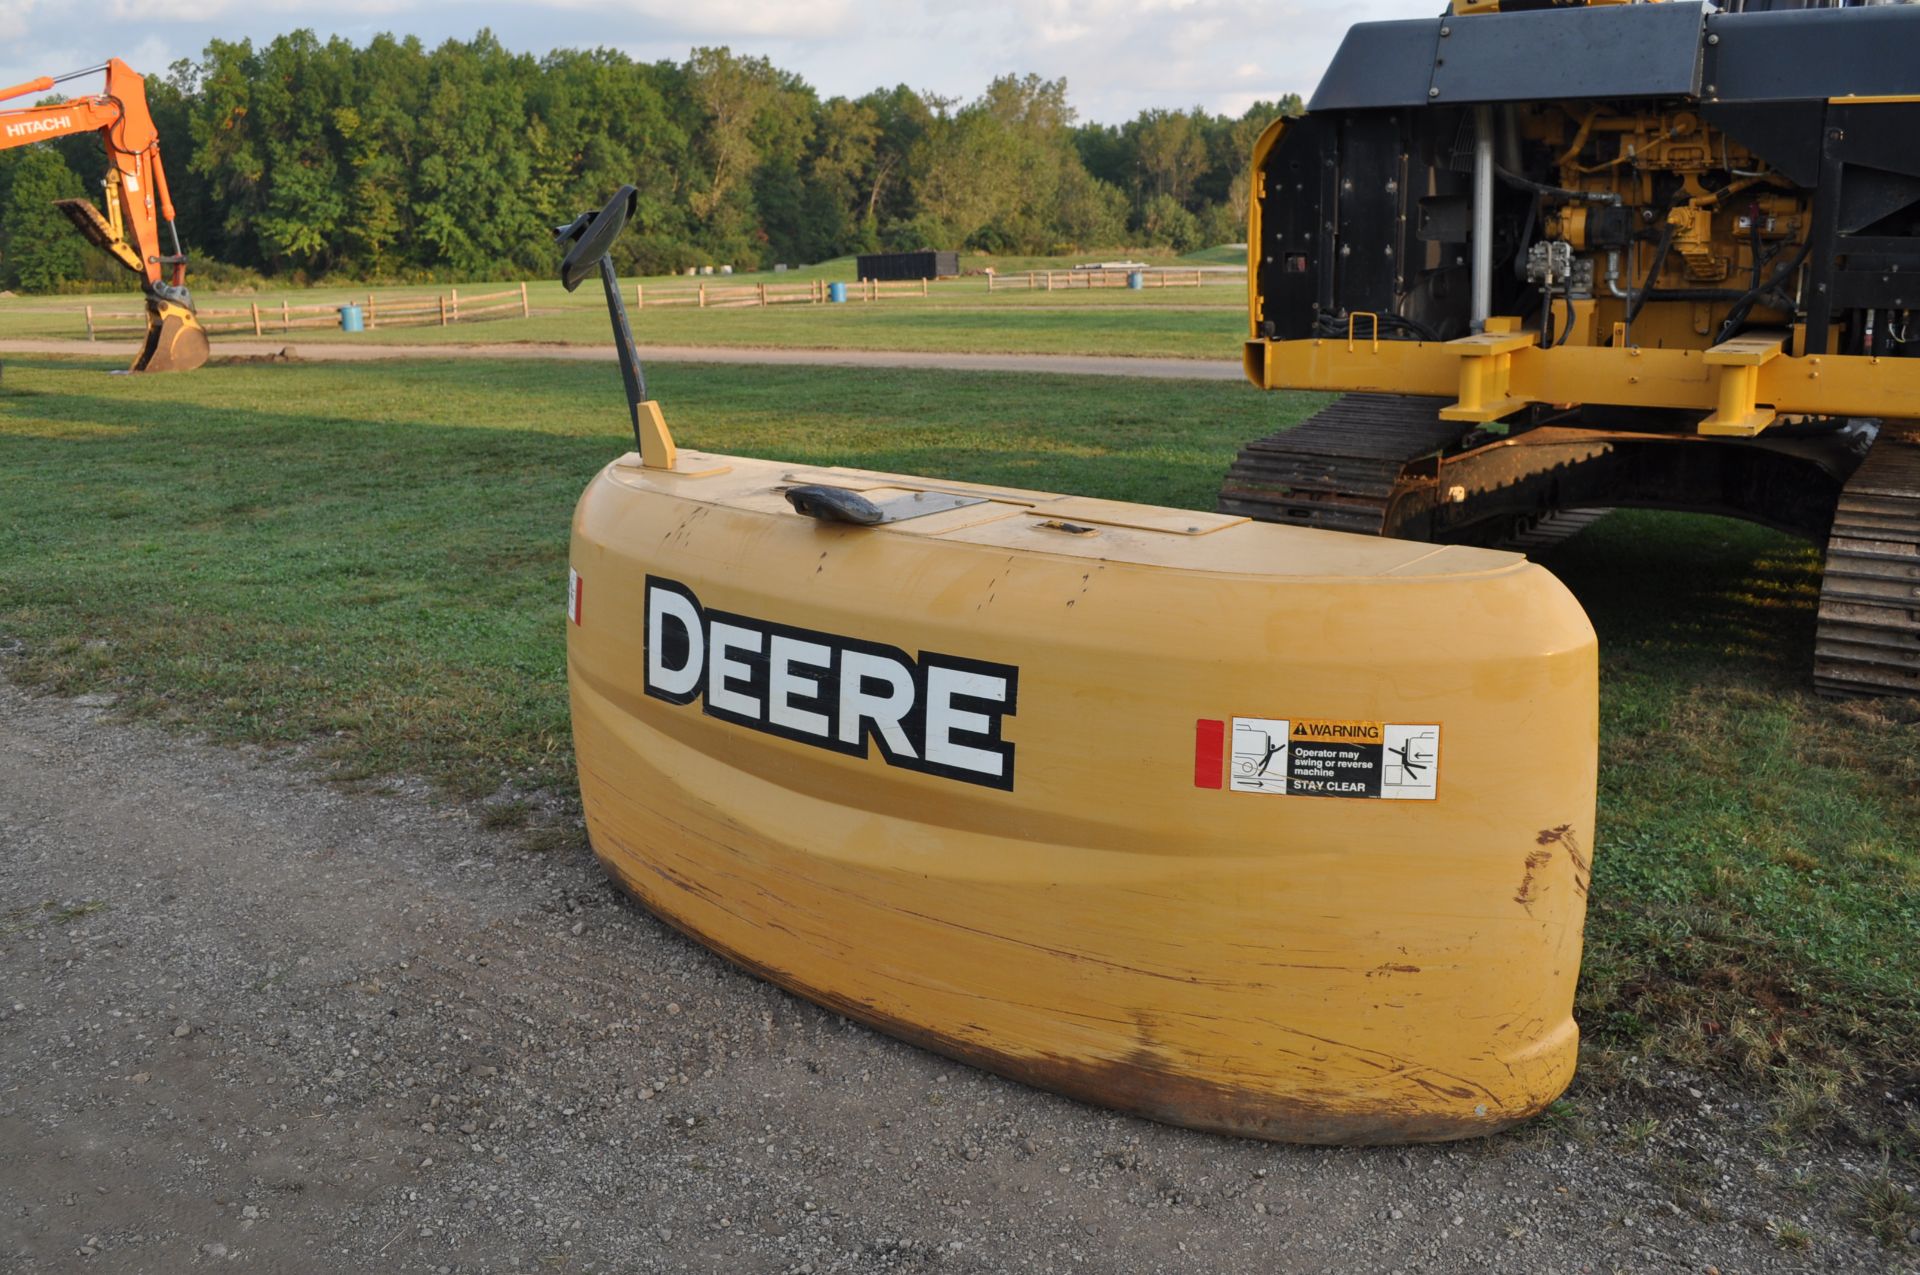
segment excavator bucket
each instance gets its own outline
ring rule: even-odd
[[[650,433],[652,464],[631,453],[593,479],[574,516],[568,612],[571,701],[584,810],[595,853],[644,906],[739,964],[840,1013],[986,1069],[1095,1103],[1201,1129],[1293,1142],[1383,1143],[1485,1135],[1540,1111],[1566,1087],[1576,1063],[1574,1003],[1593,841],[1597,727],[1595,635],[1579,605],[1551,575],[1517,555],[1261,524],[1240,517],[672,450]]]
[[[134,372],[182,372],[197,369],[206,363],[210,350],[207,335],[192,309],[174,302],[148,297],[147,302],[148,328],[142,350],[130,370]]]

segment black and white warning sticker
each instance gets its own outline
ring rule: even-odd
[[[1280,795],[1413,800],[1434,800],[1437,794],[1440,757],[1439,724],[1404,724],[1357,720],[1233,717],[1228,772],[1230,790]]]

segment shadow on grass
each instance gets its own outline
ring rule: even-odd
[[[1589,609],[1603,646],[1600,836],[1579,1008],[1587,1040],[1603,1053],[1733,1071],[1762,1081],[1800,1134],[1843,1128],[1874,1145],[1920,1150],[1920,1119],[1910,1099],[1885,1110],[1884,1093],[1913,1085],[1920,1044],[1920,962],[1910,938],[1920,923],[1920,732],[1914,711],[1896,702],[1835,703],[1813,695],[1810,684],[1820,565],[1818,548],[1762,528],[1699,516],[1620,511],[1571,542],[1548,563]]]

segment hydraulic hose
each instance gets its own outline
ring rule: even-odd
[[[1747,316],[1757,302],[1785,282],[1803,263],[1811,248],[1810,236],[1772,277],[1738,297],[1724,320],[1717,339],[1724,342],[1745,323]]]
[[[1643,285],[1637,294],[1629,298],[1625,315],[1625,323],[1630,327],[1652,292],[1654,280],[1659,276],[1676,234],[1676,227],[1669,221],[1664,227]]]
[[[1503,167],[1495,166],[1495,173],[1502,181],[1511,186],[1538,194],[1579,202],[1618,205],[1623,201],[1617,193],[1596,191],[1586,192],[1539,183],[1513,173]]]

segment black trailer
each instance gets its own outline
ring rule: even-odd
[[[959,276],[959,254],[954,251],[921,250],[909,252],[862,254],[857,257],[858,278],[862,280],[892,281],[932,279]]]

